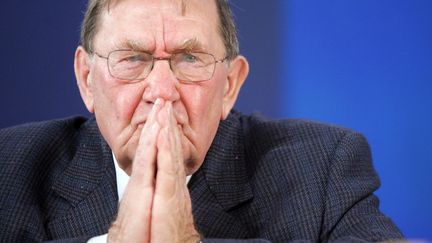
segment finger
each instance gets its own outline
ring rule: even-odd
[[[141,132],[140,138],[134,160],[133,160],[131,176],[120,204],[119,211],[117,218],[110,229],[108,237],[116,241],[116,237],[120,237],[126,241],[138,241],[147,242],[150,240],[151,222],[151,216],[154,192],[154,179],[156,167],[156,142],[160,130],[160,126],[157,121],[157,117],[163,104],[163,100],[157,100],[154,105]]]
[[[157,99],[152,108],[152,109],[142,130],[136,152],[132,167],[132,172],[131,179],[134,178],[134,180],[143,180],[144,186],[152,186],[154,182],[156,167],[156,156],[157,150],[156,145],[157,139],[160,129],[160,125],[157,120],[158,115],[162,108],[164,104],[162,99]]]
[[[156,185],[152,210],[151,241],[160,242],[176,242],[176,239],[185,239],[189,238],[200,239],[194,227],[191,205],[185,182],[185,177],[180,177],[180,170],[183,166],[183,155],[181,151],[181,142],[177,122],[173,114],[172,103],[166,103],[160,114],[164,122],[158,137],[157,148],[158,148],[157,157],[157,166]]]
[[[173,132],[172,125],[170,110],[171,103],[166,103],[161,113],[161,118],[165,121],[158,138],[157,149],[158,149],[157,158],[157,164],[156,187],[155,192],[158,196],[169,197],[173,196],[176,188],[176,184],[178,180],[178,161],[180,157],[176,150],[175,146],[175,138]]]
[[[168,106],[169,121],[169,125],[171,133],[171,137],[172,145],[174,151],[173,151],[177,156],[177,160],[173,161],[177,163],[179,180],[185,179],[186,175],[185,174],[184,161],[182,147],[181,136],[179,126],[176,119],[174,115],[173,107],[172,105]]]
[[[161,130],[158,141],[157,165],[158,165],[154,202],[152,209],[151,242],[176,242],[176,239],[183,239],[188,242],[199,241],[199,236],[194,227],[190,196],[185,183],[185,177],[180,176],[180,168],[183,167],[183,156],[181,152],[181,146],[177,124],[172,113],[172,108],[170,111],[170,105],[167,105],[167,110],[162,112],[169,116],[165,126]]]
[[[155,192],[155,196],[161,196],[164,198],[171,198],[175,192],[177,177],[177,168],[174,162],[173,163],[174,157],[171,150],[171,144],[168,127],[164,127],[161,131],[160,134],[158,146],[157,163],[157,170]]]

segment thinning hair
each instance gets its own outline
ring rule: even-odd
[[[94,53],[93,41],[100,24],[101,13],[105,10],[109,10],[109,4],[116,0],[89,0],[81,27],[80,44],[84,48],[87,53]],[[230,60],[234,59],[239,53],[239,46],[234,18],[229,5],[228,0],[216,0],[219,19],[218,31],[223,40],[227,59]],[[182,2],[183,9],[182,12],[184,12],[185,4],[186,3]]]

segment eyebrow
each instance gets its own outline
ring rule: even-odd
[[[114,45],[116,49],[130,49],[132,50],[149,52],[152,51],[145,47],[147,45],[145,45],[141,42],[134,40],[128,39],[117,42],[115,45]]]
[[[175,48],[175,52],[181,51],[200,52],[206,52],[206,47],[205,49],[203,45],[197,38],[193,38],[185,41],[177,48]]]
[[[196,38],[186,39],[182,44],[176,46],[170,51],[168,51],[172,53],[187,52],[207,52],[207,50],[201,42]],[[114,44],[115,49],[119,50],[124,49],[139,51],[141,51],[149,53],[153,53],[154,51],[155,50],[149,48],[148,46],[141,42],[135,40],[129,39],[125,39],[127,40],[122,40]]]

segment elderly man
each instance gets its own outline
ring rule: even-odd
[[[1,193],[0,236],[2,242],[58,240],[65,242],[229,242],[238,239],[257,242],[322,241],[376,241],[403,238],[394,224],[378,210],[378,199],[372,194],[380,184],[371,164],[368,145],[361,135],[344,129],[299,120],[270,121],[254,116],[246,116],[231,110],[248,72],[248,62],[238,52],[238,45],[233,20],[226,0],[90,0],[82,27],[81,44],[76,50],[75,71],[80,92],[87,109],[94,114],[94,118],[86,119],[81,117],[31,124],[5,129],[0,132]]]

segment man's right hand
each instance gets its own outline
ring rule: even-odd
[[[108,242],[150,242],[150,231],[151,211],[154,192],[156,164],[155,162],[157,152],[156,143],[160,128],[157,117],[164,104],[164,102],[159,98],[154,104],[152,109],[142,130],[138,146],[132,166],[131,176],[120,204],[118,214],[116,219],[109,231],[108,238]]]
[[[133,161],[131,176],[120,204],[117,218],[108,232],[108,242],[198,242],[200,237],[194,227],[190,198],[186,183],[186,177],[184,169],[183,158],[179,129],[172,110],[172,103],[157,99],[142,130],[135,157]]]

